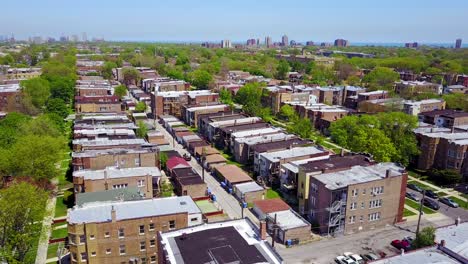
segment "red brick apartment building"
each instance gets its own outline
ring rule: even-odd
[[[159,117],[163,115],[172,115],[181,119],[182,115],[182,110],[181,106],[186,105],[197,105],[217,103],[218,101],[219,95],[208,90],[198,90],[196,91],[181,91],[159,92],[155,92],[151,93],[151,106],[152,112],[154,116]]]

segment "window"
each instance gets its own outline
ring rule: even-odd
[[[126,245],[120,245],[119,248],[119,253],[120,255],[124,255],[126,253],[125,246]]]
[[[354,216],[350,216],[349,219],[349,223],[351,224],[355,223],[355,216],[353,215]]]
[[[128,184],[115,184],[117,185],[113,185],[112,188],[114,189],[118,189],[127,188],[128,186]]]
[[[146,186],[145,185],[145,180],[138,180],[137,186],[140,187]]]
[[[87,260],[87,254],[88,253],[84,252],[82,253],[81,254],[81,261],[83,262]]]
[[[358,203],[354,202],[352,203],[351,204],[350,209],[353,210],[357,209],[356,208],[356,204]]]
[[[145,233],[145,226],[144,225],[140,225],[139,228],[139,234],[142,235]]]
[[[366,190],[365,187],[362,191],[362,194],[365,195],[366,194]]]
[[[361,209],[364,209],[365,207],[365,203],[363,202],[361,202]]]
[[[361,215],[360,218],[360,219],[361,224],[364,220],[363,215]]]
[[[118,236],[119,238],[123,238],[124,236],[124,229],[122,228],[121,227],[118,231]]]
[[[140,166],[140,158],[135,158],[135,166]]]
[[[153,231],[155,227],[154,223],[150,223],[149,226],[149,231]]]
[[[156,261],[156,256],[151,256],[150,261],[151,259],[151,263],[155,263]]]
[[[91,256],[93,257],[96,256],[96,252],[91,252]]]
[[[376,213],[369,214],[368,216],[368,220],[371,221],[375,221],[380,220],[380,212],[376,212]]]
[[[90,240],[94,240],[95,238],[95,236],[94,235],[90,235]]]
[[[151,239],[153,240],[150,240],[150,247],[155,247],[155,239]]]
[[[145,251],[146,249],[146,242],[145,241],[141,241],[140,244],[140,251]]]
[[[106,254],[109,255],[107,254],[111,254],[111,249],[109,248],[106,249]]]
[[[143,257],[144,258],[139,259],[141,260],[141,264],[147,264],[147,259]]]
[[[315,183],[311,183],[311,188],[312,192],[316,192],[315,193],[318,191],[318,187]]]
[[[383,192],[383,188],[384,190],[383,186],[379,186],[381,187],[375,187],[371,188],[371,194],[376,195],[382,194]]]
[[[79,243],[82,244],[86,243],[86,239],[85,235],[80,235],[79,238]]]
[[[371,200],[369,203],[369,208],[374,208],[381,207],[382,205],[382,199],[377,199],[379,200]]]
[[[108,232],[105,232],[104,236],[105,238],[109,238],[110,236],[110,232],[106,231]]]
[[[175,220],[171,220],[170,222],[169,220],[169,229],[175,229],[176,225]]]
[[[191,222],[195,222],[198,221],[198,218],[191,218]]]
[[[356,189],[353,189],[352,192],[352,196],[355,197],[358,195],[358,191],[360,190]]]

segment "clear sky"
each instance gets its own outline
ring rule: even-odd
[[[249,38],[260,38],[263,42],[264,36],[271,35],[274,41],[279,41],[283,34],[287,34],[290,40],[305,41],[332,41],[337,38],[344,38],[354,42],[404,42],[415,41],[429,43],[454,42],[456,38],[463,38],[464,42],[468,42],[468,0],[295,0],[284,1],[272,0],[107,0],[82,0],[78,1],[62,0],[2,0],[0,4],[0,35],[15,34],[15,38],[24,39],[33,35],[58,37],[63,34],[67,35],[87,33],[88,37],[103,37],[107,40],[186,41],[218,41],[222,39],[230,39],[234,41],[244,41]]]

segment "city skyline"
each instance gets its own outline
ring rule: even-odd
[[[232,3],[221,3],[214,1],[205,1],[201,4],[183,0],[173,3],[153,3],[149,1],[138,1],[130,6],[121,0],[110,3],[96,3],[86,0],[82,5],[74,7],[55,0],[49,0],[39,3],[27,3],[32,7],[25,10],[23,4],[8,2],[3,4],[5,12],[0,19],[0,24],[9,26],[0,28],[0,34],[7,35],[14,34],[17,39],[27,39],[32,36],[53,36],[57,38],[64,34],[69,35],[87,33],[89,40],[93,37],[114,41],[154,41],[179,42],[220,41],[225,38],[237,43],[251,38],[263,38],[271,36],[273,42],[281,41],[281,36],[287,35],[290,40],[298,41],[331,42],[339,38],[349,40],[351,44],[358,42],[381,43],[402,43],[409,42],[432,43],[455,43],[455,38],[468,39],[468,31],[464,25],[468,24],[468,17],[463,14],[463,7],[468,7],[468,3],[460,0],[450,0],[443,6],[434,0],[426,1],[424,8],[415,3],[407,3],[401,0],[378,3],[366,0],[355,3],[339,1],[332,5],[299,1],[293,6],[280,6],[281,2],[274,0],[267,7],[260,3],[251,3],[247,1]],[[395,18],[405,22],[403,28],[400,23],[395,23]],[[46,12],[51,15],[45,17],[41,14]],[[24,16],[28,16],[28,23],[23,20]]]

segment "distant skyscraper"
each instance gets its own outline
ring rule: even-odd
[[[297,44],[295,40],[291,40],[290,42],[290,46],[296,46]]]
[[[267,36],[265,39],[265,44],[267,48],[270,48],[272,45],[272,41],[271,37]]]
[[[460,38],[455,40],[457,41],[456,42],[455,47],[456,49],[460,49],[462,46],[462,39]]]
[[[255,46],[256,44],[256,40],[254,39],[248,39],[246,45],[249,46]]]
[[[405,43],[405,47],[408,48],[417,48],[418,46],[418,42],[414,42],[412,43]]]
[[[336,39],[334,43],[334,46],[341,47],[347,47],[348,45],[348,41],[344,39]]]
[[[314,46],[314,42],[312,41],[307,41],[306,44],[306,46]]]
[[[83,42],[87,42],[87,34],[88,33],[84,32],[82,34],[82,40]]]
[[[78,42],[79,40],[79,39],[78,35],[72,35],[70,39],[72,42]]]
[[[257,46],[260,46],[260,38],[257,38],[256,43]]]
[[[287,35],[283,35],[282,38],[282,46],[288,46],[289,45],[289,41]]]
[[[222,48],[229,48],[233,47],[231,45],[231,41],[226,39],[227,40],[222,40],[221,45]]]

